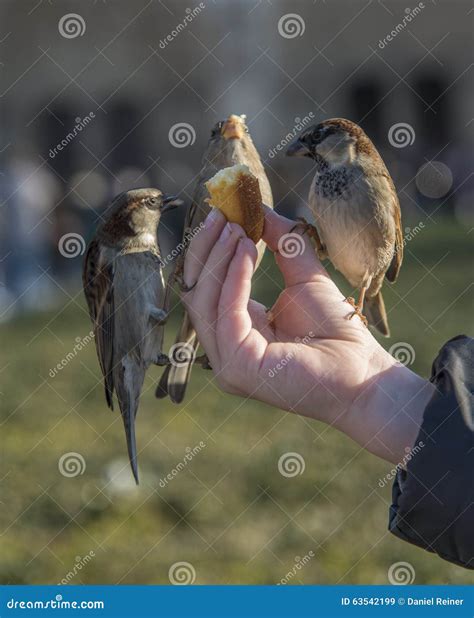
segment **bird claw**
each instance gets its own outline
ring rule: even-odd
[[[317,228],[312,224],[308,223],[304,217],[297,217],[298,223],[291,228],[290,233],[292,233],[297,230],[301,230],[301,235],[308,234],[309,238],[315,242],[317,253],[320,260],[327,259],[327,253],[326,249],[321,241]]]
[[[169,356],[163,353],[160,353],[154,362],[155,365],[160,366],[167,366],[171,363],[170,362]]]
[[[200,364],[203,369],[208,370],[212,370],[212,367],[206,354],[202,354],[202,355],[197,357],[194,361],[195,364]]]
[[[181,293],[187,293],[193,290],[196,285],[197,281],[189,287],[184,281],[184,279],[182,275],[175,275],[174,279],[178,286]]]
[[[160,308],[154,307],[150,307],[149,309],[149,313],[150,319],[154,321],[159,325],[164,325],[166,322],[168,318],[168,313],[162,309]]]
[[[354,311],[349,314],[348,319],[350,320],[356,315],[360,318],[363,324],[367,327],[368,327],[368,322],[367,318],[363,315],[361,309],[356,303],[354,298],[352,297],[348,297],[344,300],[347,302],[354,308]]]

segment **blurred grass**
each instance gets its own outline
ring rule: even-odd
[[[343,435],[316,422],[220,393],[212,383],[210,372],[195,370],[185,404],[180,407],[154,399],[154,386],[162,370],[153,367],[148,374],[137,423],[141,485],[137,489],[131,482],[120,415],[106,410],[93,342],[88,345],[53,378],[47,374],[74,346],[76,337],[84,337],[91,329],[81,292],[72,300],[66,298],[62,310],[22,317],[1,326],[2,465],[0,579],[2,583],[58,583],[80,558],[93,551],[96,556],[74,576],[70,583],[169,583],[168,571],[173,562],[188,561],[195,567],[197,584],[275,584],[293,568],[296,559],[314,551],[315,557],[291,579],[293,583],[317,583],[387,584],[387,570],[394,561],[409,561],[416,570],[415,584],[469,583],[472,576],[466,571],[392,537],[386,530],[392,487],[379,488],[378,481],[390,471],[390,465],[362,451]],[[411,368],[427,377],[439,347],[450,337],[472,329],[472,300],[468,288],[472,266],[472,247],[465,229],[450,223],[430,224],[407,245],[405,261],[397,284],[384,290],[393,335],[383,346],[402,341],[412,345],[417,356]],[[256,296],[268,305],[276,297],[281,280],[268,254],[256,286]],[[279,457],[290,450],[302,454],[307,465],[303,475],[285,479],[276,470]],[[79,452],[87,463],[84,474],[67,479],[58,472],[58,459],[66,452]],[[187,449],[202,441],[207,445],[164,489],[159,483],[184,457]],[[177,314],[166,333],[170,345],[174,337]]]

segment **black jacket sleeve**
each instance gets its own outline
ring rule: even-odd
[[[422,425],[411,457],[405,470],[399,470],[393,488],[388,530],[402,539],[430,551],[437,553],[440,557],[464,567],[474,569],[474,416],[472,395],[474,384],[474,339],[464,336],[460,336],[447,342],[441,350],[433,365],[431,381],[437,388],[424,413]]]

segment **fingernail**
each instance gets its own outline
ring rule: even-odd
[[[221,242],[226,242],[230,237],[232,233],[232,229],[229,223],[227,222],[221,233],[219,240]]]
[[[219,217],[219,210],[215,208],[212,207],[210,211],[205,220],[205,221],[204,225],[206,229],[210,228],[215,224]]]

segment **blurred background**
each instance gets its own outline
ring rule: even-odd
[[[106,408],[80,277],[83,252],[111,196],[133,187],[152,186],[180,195],[189,203],[211,126],[231,113],[246,114],[250,131],[265,163],[279,213],[307,216],[306,199],[312,175],[310,162],[285,159],[284,146],[301,128],[324,118],[342,116],[358,122],[372,138],[386,162],[401,198],[406,255],[398,283],[384,291],[393,336],[381,344],[394,351],[404,348],[403,362],[427,378],[437,350],[449,337],[472,330],[473,171],[472,3],[428,0],[412,5],[392,0],[300,1],[267,0],[186,2],[166,0],[108,1],[0,0],[0,413],[0,582],[5,583],[172,583],[177,569],[197,584],[236,583],[386,584],[391,564],[402,561],[412,564],[415,584],[468,583],[468,572],[389,536],[387,528],[392,483],[380,481],[390,472],[390,465],[368,454],[330,427],[219,393],[210,373],[195,369],[186,401],[179,407],[152,396],[161,371],[153,366],[147,375],[137,425],[141,486],[135,488],[128,466],[121,418]],[[282,287],[271,256],[267,255],[255,283],[255,296],[270,306]],[[168,214],[159,229],[164,255],[181,240],[184,209]],[[301,473],[291,478],[280,474],[278,463],[286,453],[298,453]],[[180,312],[176,302],[166,339],[172,344]],[[347,294],[348,285],[330,270]]]

